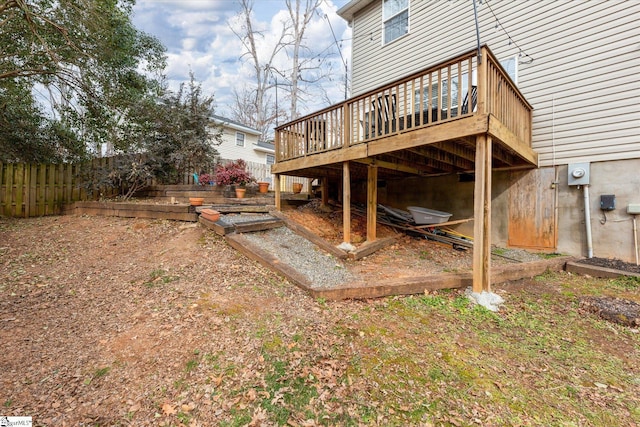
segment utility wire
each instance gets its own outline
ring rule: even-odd
[[[521,57],[524,56],[530,59],[527,61],[520,62],[524,64],[529,64],[533,62],[534,58],[529,55],[516,43],[502,24],[495,13],[491,7],[488,0],[484,0],[484,2],[488,7],[491,13],[494,17],[496,21],[496,28],[499,26],[506,34],[510,44],[513,43],[517,48]]]
[[[345,78],[344,98],[347,99],[348,95],[348,66],[346,61],[342,53],[342,50],[339,45],[336,36],[329,18],[327,14],[325,14],[324,17],[328,23],[337,48],[341,58],[344,66]]]

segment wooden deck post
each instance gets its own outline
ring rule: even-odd
[[[368,168],[367,195],[367,242],[372,242],[376,240],[377,214],[377,189],[378,165],[369,165]]]
[[[475,177],[474,198],[474,234],[473,257],[473,292],[479,293],[483,291],[490,292],[490,271],[491,241],[491,178],[492,156],[492,138],[483,134],[476,137]]]
[[[307,191],[309,195],[313,196],[313,186],[312,184],[314,180],[314,178],[308,178],[307,181],[307,187],[308,185]]]
[[[281,199],[280,178],[280,174],[274,174],[274,179],[275,197],[274,195],[275,201],[275,206],[277,211],[281,211]]]
[[[321,205],[323,206],[327,206],[329,197],[328,196],[328,187],[329,189],[328,181],[328,177],[323,177],[321,180]]]
[[[351,190],[349,161],[345,161],[343,164],[343,241],[347,243],[351,243],[351,209],[350,205],[351,201]]]
[[[342,147],[345,148],[351,146],[351,120],[350,107],[348,102],[343,103],[343,124],[344,122],[342,137]]]
[[[482,63],[478,64],[477,77],[478,77],[477,100],[477,113],[482,114],[490,112],[487,102],[488,98],[488,74],[487,70],[488,68],[488,53],[485,47],[483,45],[481,52],[483,60]]]

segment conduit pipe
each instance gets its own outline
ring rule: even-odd
[[[583,187],[584,202],[585,220],[586,229],[587,247],[587,254],[588,252],[587,258],[593,258],[593,253],[592,236],[591,229],[590,208],[589,189],[588,191],[589,185],[585,184]]]
[[[632,219],[633,225],[634,241],[635,257],[637,267],[639,265],[638,246],[637,230],[636,221],[636,216],[638,215],[633,215],[633,221]]]

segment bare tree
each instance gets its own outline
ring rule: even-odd
[[[268,130],[276,120],[276,116],[272,111],[267,91],[273,87],[269,77],[276,56],[284,47],[283,41],[288,33],[289,26],[284,22],[282,31],[272,50],[264,57],[259,52],[256,43],[257,38],[264,38],[264,34],[254,28],[252,22],[254,0],[238,0],[241,10],[239,15],[241,22],[240,29],[230,28],[241,41],[245,51],[240,58],[246,58],[251,62],[256,83],[255,89],[249,92],[245,88],[241,94],[236,91],[236,105],[234,109],[234,115],[237,111],[240,116],[235,118],[245,120],[245,123],[263,132],[262,138],[266,140]],[[248,106],[239,105],[239,102],[252,104]],[[245,113],[249,113],[252,115],[247,117]],[[252,116],[253,120],[247,120]]]
[[[298,100],[300,92],[299,87],[299,83],[303,81],[315,83],[321,79],[323,75],[316,75],[310,81],[308,72],[310,69],[319,70],[322,59],[312,57],[301,60],[301,50],[308,50],[304,43],[304,37],[306,29],[317,9],[323,0],[286,0],[286,5],[291,21],[291,39],[288,44],[291,50],[291,66],[290,81],[291,85],[290,108],[290,119],[298,118]],[[304,9],[300,10],[303,2],[304,1]]]
[[[256,91],[243,90],[235,93],[234,119],[242,121],[260,130],[269,129],[279,119],[294,119],[299,117],[300,104],[313,92],[317,98],[327,98],[326,93],[316,94],[324,89],[318,84],[331,73],[330,66],[326,67],[333,45],[319,52],[306,44],[306,32],[315,15],[322,18],[319,12],[322,0],[286,0],[288,15],[286,21],[282,22],[282,29],[277,41],[266,57],[256,46],[256,41],[265,35],[255,29],[252,22],[253,0],[237,0],[241,7],[240,17],[241,21],[240,29],[231,29],[242,42],[245,51],[241,57],[251,61],[256,81]],[[277,106],[274,108],[266,92],[276,86],[276,105],[279,97],[278,88],[283,88],[289,105],[288,115]],[[286,54],[288,67],[277,67],[276,58],[281,59],[277,62],[282,65],[282,54]]]
[[[262,97],[263,103],[263,114],[264,120],[260,122],[256,119],[259,117],[258,110],[258,106],[256,102],[256,91],[245,88],[241,90],[234,88],[233,93],[234,99],[234,103],[231,107],[232,119],[239,122],[256,129],[261,132],[261,139],[268,140],[270,135],[271,128],[276,118],[277,111],[272,102],[270,96],[266,94]]]

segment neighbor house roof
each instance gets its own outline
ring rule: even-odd
[[[256,135],[260,135],[262,133],[258,130],[250,127],[236,121],[234,121],[225,117],[216,115],[211,116],[214,121],[232,129],[247,133]]]
[[[255,147],[254,148],[255,151],[257,151],[274,154],[275,152],[275,146],[273,143],[262,141],[258,141]]]
[[[372,3],[375,0],[352,0],[337,11],[337,14],[350,23],[353,19],[354,15],[362,9]]]

